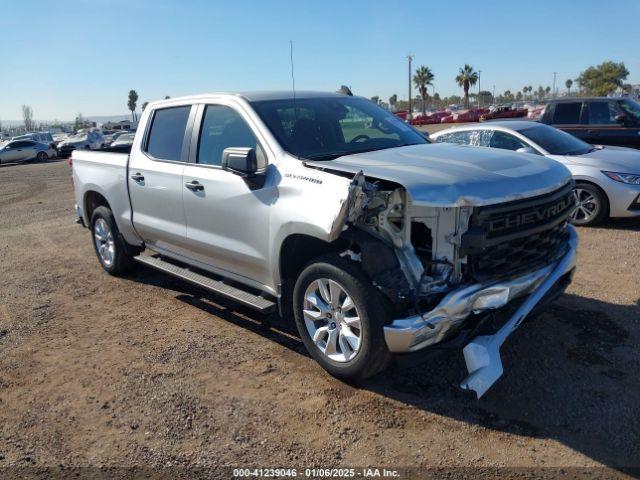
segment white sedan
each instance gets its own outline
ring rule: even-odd
[[[480,147],[490,147],[511,150],[523,153],[542,155],[563,163],[572,173],[575,183],[574,193],[577,201],[577,206],[573,214],[572,222],[578,225],[594,224],[607,217],[629,217],[640,216],[640,151],[635,149],[607,146],[595,146],[588,144],[569,134],[544,124],[528,121],[497,121],[482,124],[466,125],[443,130],[429,136],[432,141]]]

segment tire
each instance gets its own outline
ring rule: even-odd
[[[39,151],[36,157],[37,161],[44,163],[44,162],[48,162],[49,158],[47,153],[43,151],[40,152]]]
[[[392,358],[384,340],[383,327],[392,317],[390,306],[361,270],[352,263],[334,254],[330,254],[315,259],[302,271],[296,281],[293,293],[293,308],[296,325],[301,338],[309,354],[329,373],[338,378],[349,381],[359,381],[377,374],[388,366]],[[339,293],[331,311],[330,299],[332,293]],[[313,303],[307,300],[313,296],[315,303],[323,302],[323,308],[313,307]],[[320,283],[325,285],[325,296],[321,294]],[[347,297],[351,298],[354,309],[347,305]],[[312,336],[314,329],[317,336],[315,343]],[[317,316],[316,322],[310,319]],[[342,292],[336,289],[336,284]]]
[[[608,199],[605,193],[597,187],[588,183],[577,183],[574,188],[574,195],[577,202],[577,206],[572,215],[571,221],[575,225],[582,226],[595,225],[608,217],[609,209]]]
[[[118,276],[123,274],[132,269],[135,263],[133,259],[132,251],[135,248],[128,245],[121,236],[112,213],[108,207],[100,206],[95,209],[92,215],[91,222],[92,243],[99,261],[105,271],[111,275]]]

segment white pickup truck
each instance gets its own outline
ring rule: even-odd
[[[366,99],[338,94],[261,92],[241,94],[213,94],[171,99],[148,104],[129,153],[74,151],[72,157],[77,216],[90,229],[97,256],[104,270],[118,276],[139,262],[265,313],[278,308],[282,316],[295,322],[301,338],[312,357],[333,376],[351,380],[369,377],[384,369],[394,357],[436,346],[462,348],[469,373],[460,386],[481,396],[503,373],[498,349],[531,311],[559,295],[570,282],[575,262],[577,235],[568,221],[574,207],[570,172],[559,163],[542,157],[499,150],[432,144],[413,128]]]

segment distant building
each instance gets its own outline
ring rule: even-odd
[[[115,122],[110,121],[102,124],[102,129],[109,130],[131,130],[137,128],[137,122],[134,122],[126,120]]]

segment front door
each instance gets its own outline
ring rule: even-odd
[[[140,145],[133,144],[128,172],[129,189],[133,212],[133,223],[136,230],[148,246],[163,253],[170,254],[185,255],[186,228],[183,206],[183,185],[182,176],[189,155],[190,122],[192,106],[189,105],[158,109],[151,113],[150,126]]]
[[[183,194],[187,241],[192,258],[215,269],[234,274],[262,285],[269,283],[269,221],[270,205],[277,199],[277,191],[272,185],[268,168],[265,182],[257,185],[221,167],[222,152],[228,147],[248,147],[256,149],[260,167],[267,168],[264,152],[253,131],[241,113],[230,106],[220,105],[203,105],[199,114],[201,126],[192,143],[191,162],[185,167],[183,175]]]

